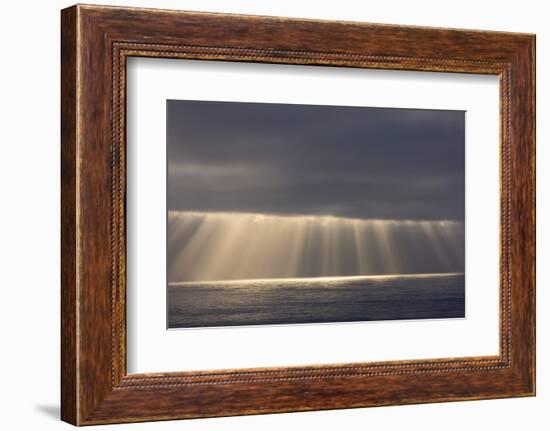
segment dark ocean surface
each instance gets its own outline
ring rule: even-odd
[[[168,308],[168,328],[176,328],[313,323],[449,318],[465,318],[465,285],[464,274],[420,274],[412,275],[290,279],[170,283],[167,290]]]

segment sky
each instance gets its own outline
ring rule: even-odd
[[[464,137],[464,112],[460,111],[249,103],[214,102],[168,100],[167,105],[168,189],[167,203],[169,210],[184,210],[281,214],[330,215],[348,218],[414,220],[464,220],[465,168]]]
[[[169,282],[394,274],[464,272],[465,136],[465,112],[458,111],[192,101],[168,100],[167,105],[167,157],[168,175],[167,200],[168,218],[167,261]]]

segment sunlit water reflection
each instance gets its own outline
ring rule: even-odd
[[[438,274],[434,275],[416,275],[387,277],[349,277],[277,280],[248,280],[244,281],[171,283],[168,288],[168,327],[173,328],[207,327],[273,324],[346,322],[361,321],[448,318],[459,318],[465,316],[464,274]]]

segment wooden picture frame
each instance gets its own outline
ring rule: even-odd
[[[62,10],[61,43],[62,232],[61,419],[75,425],[83,425],[406,404],[526,396],[535,395],[535,35],[525,34],[415,27],[111,7],[78,5]],[[125,64],[130,56],[334,66],[363,68],[491,74],[500,76],[500,102],[501,176],[500,355],[492,357],[470,357],[298,367],[128,375],[126,371],[125,196],[126,187],[125,164]]]

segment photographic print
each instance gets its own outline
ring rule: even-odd
[[[178,328],[456,318],[465,318],[465,111],[206,101],[167,100],[167,327]]]

